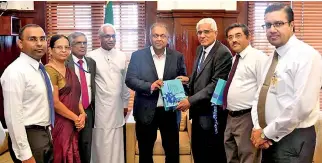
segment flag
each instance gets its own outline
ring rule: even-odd
[[[113,24],[114,25],[113,13],[112,2],[113,1],[107,1],[105,11],[105,15],[104,24],[107,23]]]

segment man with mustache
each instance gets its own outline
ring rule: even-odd
[[[204,18],[197,23],[196,27],[198,39],[201,45],[197,49],[197,55],[192,75],[190,78],[181,76],[177,77],[184,82],[189,82],[189,97],[183,100],[179,103],[177,108],[184,111],[190,108],[190,117],[192,120],[192,150],[195,163],[211,163],[215,162],[222,163],[226,162],[226,158],[224,146],[224,132],[226,125],[227,113],[228,112],[218,105],[217,123],[218,121],[218,133],[215,132],[215,128],[216,118],[213,117],[214,108],[211,104],[211,98],[219,78],[226,80],[230,71],[232,62],[232,56],[228,48],[220,42],[217,39],[218,32],[215,20],[211,18]]]
[[[236,54],[233,59],[233,65],[228,78],[223,94],[224,106],[228,111],[228,115],[224,141],[225,141],[225,148],[227,159],[227,163],[239,162],[242,163],[260,163],[260,153],[257,153],[250,139],[253,127],[251,114],[251,110],[260,81],[260,75],[261,65],[263,65],[268,58],[264,53],[252,47],[249,43],[250,39],[248,27],[244,24],[234,23],[225,29],[226,38],[231,48]]]
[[[95,96],[95,84],[96,66],[96,62],[92,59],[85,56],[87,52],[87,39],[84,33],[80,32],[72,32],[68,37],[71,47],[71,54],[67,60],[66,65],[78,76],[81,87],[81,99],[84,110],[86,114],[86,119],[84,128],[80,131],[79,140],[79,150],[82,163],[90,163],[91,155],[92,130],[94,126],[94,122]]]
[[[39,25],[33,24],[28,24],[20,29],[19,34],[19,39],[17,43],[21,51],[20,56],[8,66],[1,77],[1,82],[4,100],[4,114],[10,137],[9,142],[9,151],[15,163],[47,163],[53,160],[51,129],[54,125],[54,114],[55,114],[53,102],[53,88],[48,75],[45,70],[44,66],[40,61],[47,50],[47,43],[46,36],[43,30]]]
[[[122,52],[114,48],[116,42],[115,27],[111,24],[103,24],[98,31],[101,43],[101,47],[89,53],[88,57],[92,58],[96,63],[96,74],[95,81],[96,85],[95,106],[95,121],[93,133],[92,148],[92,163],[124,163],[123,124],[125,124],[124,116],[124,112],[127,111],[128,102],[130,95],[129,90],[125,84],[125,80],[127,65],[126,55]]]
[[[314,125],[317,121],[319,117],[319,94],[321,86],[322,64],[321,56],[318,51],[309,45],[297,39],[294,33],[294,13],[290,6],[285,5],[281,3],[274,3],[266,8],[265,13],[265,23],[263,26],[266,31],[266,35],[269,42],[276,48],[274,54],[270,54],[270,60],[262,73],[262,81],[252,110],[254,126],[252,137],[253,144],[258,148],[264,148],[263,152],[262,163],[293,163],[297,162],[304,163],[312,163],[316,140],[316,135]]]

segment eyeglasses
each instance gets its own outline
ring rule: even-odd
[[[46,36],[37,37],[33,36],[29,37],[25,40],[35,43],[39,41],[41,42],[45,42],[46,40]],[[25,39],[21,39],[22,41]]]
[[[115,34],[111,35],[107,34],[105,35],[101,35],[101,37],[107,39],[111,39],[111,38],[115,39],[116,35]]]
[[[55,46],[57,47],[52,47],[58,49],[59,51],[63,51],[65,48],[66,51],[70,51],[71,49],[71,47],[69,46]]]
[[[77,46],[87,46],[87,42],[76,42],[72,45]]]
[[[274,28],[279,28],[283,26],[285,24],[290,22],[286,21],[288,22],[276,21],[278,22],[270,23],[266,23],[263,25],[262,26],[263,29],[266,30],[271,28],[271,26],[274,26]]]
[[[204,31],[200,30],[202,31],[197,31],[197,35],[202,35],[203,32],[205,35],[206,35],[213,31],[214,30],[202,30]]]
[[[237,33],[236,35],[229,35],[227,39],[229,40],[227,41],[232,41],[234,38],[239,39],[243,36],[241,33]]]
[[[154,34],[151,36],[155,39],[158,39],[160,37],[162,39],[168,38],[167,37],[167,35],[161,34],[162,35]]]

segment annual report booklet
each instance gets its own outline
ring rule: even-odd
[[[178,104],[182,99],[186,98],[185,92],[181,81],[179,79],[175,79],[173,80],[169,80],[163,81],[163,85],[161,88],[161,92],[164,104],[165,110],[167,111],[172,110],[176,110],[176,108]]]
[[[217,105],[222,105],[223,103],[223,94],[226,83],[226,81],[222,79],[219,79],[217,82],[217,84],[214,91],[211,99],[211,103]]]

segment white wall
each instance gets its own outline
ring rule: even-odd
[[[157,5],[157,9],[160,10],[169,10],[178,9],[201,10],[199,9],[208,10],[222,9],[227,10],[236,10],[237,8],[237,2],[232,0],[225,0],[227,1],[219,0],[158,0]]]
[[[8,4],[4,3],[0,3],[0,7],[1,9],[5,9],[7,4],[7,9],[25,10],[34,10],[34,1],[8,1],[7,0]]]

